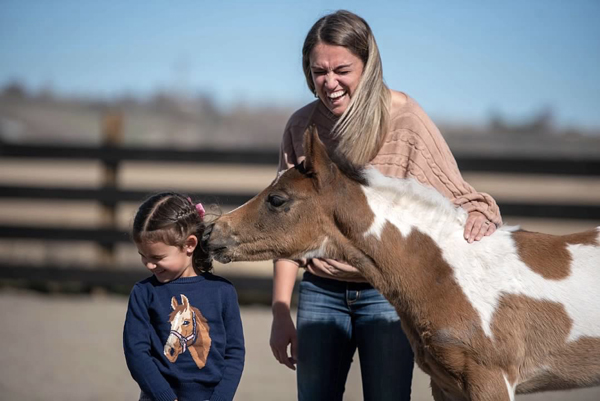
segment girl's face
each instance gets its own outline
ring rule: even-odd
[[[158,242],[136,243],[142,262],[146,267],[157,279],[160,283],[166,283],[174,280],[180,277],[190,277],[197,276],[192,264],[192,258],[193,252],[198,242],[196,236],[192,235],[188,237],[183,249],[175,246],[168,245],[162,242]]]
[[[341,116],[347,108],[361,78],[364,67],[362,60],[343,46],[337,46],[320,43],[313,48],[310,57],[310,64],[313,81],[318,97],[335,116]]]

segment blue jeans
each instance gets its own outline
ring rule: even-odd
[[[298,345],[297,380],[299,401],[342,401],[346,380],[355,351],[358,347],[363,387],[363,396],[365,401],[410,400],[413,366],[413,353],[408,341],[400,325],[400,320],[395,310],[380,293],[367,283],[352,283],[322,278],[306,272],[300,285],[297,323]]]

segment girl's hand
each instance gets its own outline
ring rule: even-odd
[[[464,238],[470,243],[481,240],[484,236],[488,236],[496,231],[496,225],[488,220],[482,213],[477,211],[472,211],[474,212],[470,212],[465,226],[464,234]]]
[[[292,370],[295,370],[295,366],[297,359],[297,336],[296,329],[291,317],[289,309],[281,308],[279,311],[276,307],[274,310],[271,330],[270,345],[275,359]],[[288,344],[290,347],[290,355],[288,355]]]

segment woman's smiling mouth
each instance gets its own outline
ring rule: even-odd
[[[338,90],[340,91],[337,91],[327,95],[328,99],[333,102],[344,96],[346,93],[346,91],[342,90]]]

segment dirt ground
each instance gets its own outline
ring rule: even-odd
[[[123,356],[121,337],[127,299],[123,296],[103,295],[46,295],[22,290],[4,289],[0,291],[0,343],[4,344],[4,350],[0,354],[0,400],[38,401],[56,400],[67,401],[98,401],[137,400],[138,388],[128,373]],[[291,401],[296,399],[294,373],[276,362],[272,356],[268,344],[270,325],[270,310],[264,306],[242,307],[247,353],[246,367],[235,400],[240,401]],[[600,399],[600,387],[567,392],[547,393],[517,397],[517,401],[594,401]],[[362,401],[359,367],[356,360],[351,370],[344,400],[349,401]],[[431,401],[427,377],[417,369],[413,382],[413,401]]]

